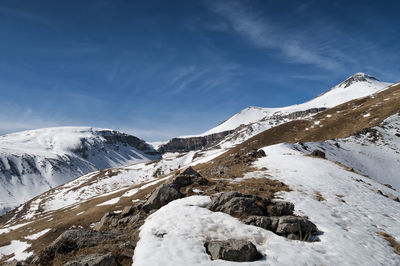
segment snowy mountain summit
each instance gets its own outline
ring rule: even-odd
[[[360,82],[366,82],[371,84],[375,82],[379,82],[379,80],[378,79],[374,77],[361,72],[360,72],[351,76],[337,86],[340,87],[348,87],[355,83]]]
[[[248,125],[262,120],[266,120],[277,115],[286,115],[297,112],[306,111],[311,109],[326,108],[330,108],[348,101],[375,93],[392,84],[387,82],[382,82],[373,77],[363,73],[356,73],[337,85],[315,98],[305,103],[285,107],[273,108],[265,108],[252,106],[244,109],[217,126],[201,134],[203,136],[229,130],[232,130],[242,125]]]

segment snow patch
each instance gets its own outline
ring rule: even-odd
[[[50,227],[49,229],[45,229],[39,232],[32,235],[26,236],[25,235],[25,239],[31,240],[35,240],[37,239],[43,235],[50,231]]]

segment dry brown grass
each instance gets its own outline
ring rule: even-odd
[[[240,153],[244,153],[254,149],[259,149],[266,146],[287,142],[287,143],[304,142],[323,141],[336,138],[344,138],[350,136],[367,128],[378,126],[383,120],[392,115],[400,112],[400,84],[399,84],[377,94],[373,97],[367,97],[351,101],[319,113],[315,115],[313,120],[296,120],[283,124],[260,133],[218,157],[209,163],[217,163],[233,154]],[[314,121],[321,121],[322,127],[314,125]],[[372,114],[366,118],[362,116],[366,113]],[[331,115],[328,119],[327,115]],[[389,98],[389,100],[383,100]]]
[[[385,240],[389,242],[390,246],[393,247],[394,250],[396,254],[400,256],[400,242],[396,241],[396,239],[389,234],[385,232],[381,231],[377,233],[382,236]]]
[[[78,208],[71,207],[51,212],[33,219],[32,223],[6,234],[2,234],[0,240],[0,247],[9,244],[11,240],[19,240],[30,243],[32,246],[26,251],[32,251],[36,254],[49,245],[60,235],[68,229],[81,227],[90,229],[90,225],[99,221],[106,212],[121,210],[127,206],[131,206],[134,199],[143,199],[161,183],[158,183],[139,191],[134,195],[130,197],[121,197],[118,203],[114,205],[95,206],[101,203],[113,198],[122,196],[127,191],[133,188],[138,188],[147,183],[133,186],[124,190],[104,197],[100,197],[89,200],[80,204]],[[118,244],[124,243],[128,241],[135,245],[138,240],[138,236],[135,230],[127,230],[125,234],[109,247],[102,245],[94,247],[83,249],[78,252],[59,257],[54,261],[54,265],[61,265],[72,258],[81,255],[96,253],[106,253],[111,251],[115,254],[127,251],[123,249],[117,250]],[[24,237],[43,230],[51,227],[51,231],[36,240],[27,240]],[[131,265],[132,262],[131,257],[125,260],[121,265]],[[9,257],[3,257],[0,261],[0,266],[5,260]],[[81,212],[85,212],[80,215],[76,215]],[[53,220],[49,221],[50,217]],[[141,224],[137,224],[139,227]]]

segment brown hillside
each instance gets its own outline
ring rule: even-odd
[[[310,142],[315,141],[322,141],[337,138],[345,138],[365,129],[379,125],[383,120],[392,115],[400,112],[400,83],[391,86],[387,89],[373,95],[351,101],[319,113],[308,120],[295,120],[267,130],[251,138],[213,160],[207,164],[218,164],[219,161],[229,157],[229,155],[240,153],[246,153],[254,149],[259,149],[263,147],[280,143]]]

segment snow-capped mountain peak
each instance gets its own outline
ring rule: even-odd
[[[296,112],[309,110],[319,108],[330,108],[354,99],[367,96],[377,92],[391,85],[393,83],[382,82],[371,76],[360,72],[351,76],[344,81],[323,93],[317,97],[307,102],[290,106],[278,108],[268,108],[254,107],[254,106],[246,108],[241,111],[217,126],[207,131],[199,136],[203,136],[229,130],[233,130],[242,125],[248,125],[261,120],[266,120],[277,115],[287,115]]]
[[[346,88],[350,86],[355,83],[360,82],[369,82],[367,83],[379,82],[379,80],[378,79],[374,77],[361,72],[354,74],[338,85],[338,87],[342,87]]]

